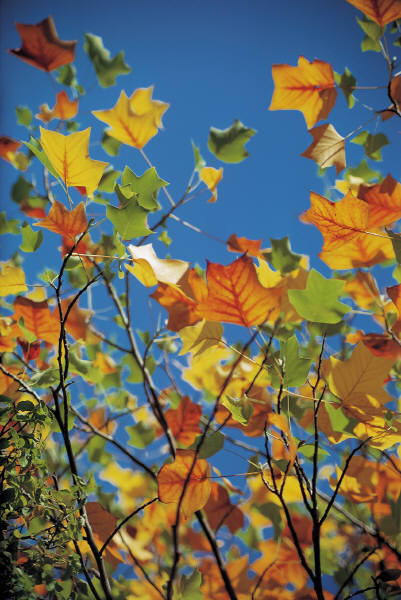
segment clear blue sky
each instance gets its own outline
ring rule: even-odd
[[[237,118],[258,132],[247,145],[251,156],[239,165],[224,165],[224,178],[220,185],[217,205],[210,205],[201,199],[185,207],[179,214],[201,228],[224,239],[234,232],[254,239],[263,238],[263,247],[269,246],[269,237],[278,238],[288,234],[296,251],[311,254],[314,264],[324,271],[326,267],[316,258],[321,245],[320,233],[298,221],[298,215],[309,206],[309,189],[323,194],[327,185],[333,185],[335,178],[334,168],[330,169],[323,180],[316,178],[316,164],[299,156],[311,141],[302,114],[297,111],[267,111],[273,91],[270,65],[277,63],[296,64],[300,53],[310,60],[317,58],[327,61],[340,73],[347,65],[362,85],[385,84],[386,71],[383,59],[373,52],[360,54],[362,32],[354,18],[362,15],[344,0],[323,2],[316,0],[274,2],[257,0],[246,3],[238,0],[172,1],[157,0],[153,2],[113,0],[51,2],[47,0],[8,2],[1,1],[1,75],[2,81],[1,134],[27,140],[27,131],[15,123],[15,105],[28,105],[34,113],[44,101],[52,106],[55,99],[53,87],[45,74],[5,52],[7,48],[16,48],[21,43],[13,22],[35,23],[52,14],[61,40],[78,39],[76,58],[78,78],[89,92],[81,100],[78,120],[84,128],[91,125],[93,142],[100,139],[104,127],[89,112],[94,109],[108,108],[114,105],[122,88],[129,94],[136,88],[155,84],[154,98],[169,102],[171,106],[164,118],[165,130],[157,135],[145,148],[161,177],[170,182],[170,192],[177,200],[184,189],[193,165],[190,139],[197,143],[210,166],[222,166],[206,149],[209,127],[227,128]],[[130,75],[117,78],[117,86],[106,89],[97,88],[94,72],[83,49],[84,32],[99,34],[113,55],[124,48],[127,63],[133,68]],[[170,251],[175,257],[197,261],[204,267],[204,260],[228,262],[234,258],[225,248],[170,222],[171,237],[175,240]],[[346,135],[370,116],[368,112],[358,108],[348,111],[341,93],[329,119],[341,134]],[[12,167],[2,161],[2,207],[9,217],[18,216],[16,208],[8,201],[8,191],[17,174]],[[137,151],[126,147],[114,163],[118,169],[127,164],[139,174],[147,167]],[[384,148],[384,157],[393,176],[399,178],[400,168],[395,147]],[[362,157],[362,148],[349,144],[355,163]],[[98,159],[109,160],[100,147],[93,147],[91,154]],[[394,119],[379,130],[394,131]],[[381,93],[376,92],[372,106],[383,107],[383,102],[374,103]],[[361,91],[358,96],[364,101],[368,96]]]

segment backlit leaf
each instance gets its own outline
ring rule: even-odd
[[[137,194],[137,200],[139,205],[150,211],[157,211],[160,207],[157,198],[160,189],[169,183],[159,178],[155,168],[153,167],[144,172],[141,176],[137,176],[129,167],[125,167],[121,177],[122,186],[127,186],[131,193]]]
[[[231,127],[223,130],[211,127],[209,135],[208,146],[209,151],[213,153],[218,159],[228,163],[238,163],[245,159],[250,154],[245,150],[244,146],[257,131],[244,126],[237,118]]]
[[[60,325],[59,320],[55,313],[50,312],[47,301],[35,302],[27,298],[19,296],[14,300],[14,320],[18,322],[22,317],[25,328],[39,339],[54,344],[58,344],[60,333]]]
[[[52,17],[50,16],[35,25],[16,23],[16,27],[20,36],[22,41],[22,45],[20,49],[8,50],[14,55],[28,63],[42,70],[50,72],[59,67],[74,61],[74,56],[76,41],[63,41],[59,39]]]
[[[127,199],[118,207],[108,205],[106,211],[107,217],[113,224],[116,230],[120,235],[123,240],[128,240],[150,234],[153,232],[147,227],[147,221],[148,211],[139,205],[134,194],[131,198]]]
[[[21,226],[22,242],[19,248],[24,252],[35,252],[40,246],[43,240],[43,233],[40,231],[34,231],[29,224],[25,223]]]
[[[165,418],[170,429],[177,441],[184,446],[190,446],[195,440],[197,436],[201,431],[199,423],[202,413],[202,407],[192,402],[188,396],[184,396],[181,401],[177,409],[170,408],[165,413]]]
[[[131,72],[131,68],[124,62],[124,52],[122,51],[117,54],[114,58],[110,58],[110,52],[103,45],[103,41],[101,37],[90,33],[85,33],[85,38],[84,49],[88,55],[93,65],[100,85],[104,87],[109,87],[115,85],[116,81],[116,76],[123,74],[127,74]]]
[[[82,233],[86,230],[88,225],[84,206],[82,202],[77,205],[71,212],[62,204],[56,200],[53,203],[48,216],[34,225],[39,226],[64,236],[72,240],[78,235]]]
[[[25,278],[25,273],[21,267],[15,266],[10,263],[1,263],[0,282],[0,296],[6,296],[10,294],[16,294],[20,292],[27,291],[28,287],[27,289]]]
[[[159,259],[154,250],[152,244],[137,246],[131,244],[126,247],[133,259],[132,263],[126,264],[126,268],[142,282],[144,286],[151,287],[159,282],[177,284],[189,267],[189,263],[180,260],[168,259]]]
[[[185,483],[188,476],[189,480],[185,490],[185,494],[181,506],[182,511],[185,518],[189,518],[194,512],[204,507],[211,493],[210,473],[210,469],[206,460],[202,459],[197,459],[191,474],[189,475],[192,464],[195,460],[195,455],[194,451],[188,450],[177,450],[176,456],[174,462],[164,465],[159,472],[157,477],[158,483],[158,495],[161,502],[178,504],[180,497],[183,492]]]
[[[74,118],[78,111],[78,99],[74,100],[70,100],[65,90],[63,90],[57,94],[56,103],[53,109],[49,109],[48,105],[46,104],[40,106],[40,114],[36,115],[36,117],[46,123],[50,122],[52,119],[67,120]]]
[[[231,503],[229,495],[226,489],[222,486],[214,482],[212,484],[212,490],[208,501],[204,508],[208,521],[212,529],[215,530],[219,527],[226,525],[233,536],[244,524],[244,515],[238,507]]]
[[[308,129],[312,127],[320,120],[327,118],[336,101],[337,95],[332,67],[328,63],[318,60],[310,62],[304,57],[300,56],[296,67],[284,64],[272,66],[272,72],[275,88],[269,110],[300,110],[304,115]]]
[[[199,176],[200,174],[200,179],[204,182],[212,193],[211,199],[210,197],[208,201],[211,202],[215,202],[217,199],[217,185],[221,180],[223,176],[223,168],[217,169],[210,167],[203,167],[200,171]]]
[[[313,268],[309,273],[306,290],[289,290],[288,293],[289,300],[301,317],[313,322],[326,323],[336,323],[340,322],[346,313],[350,311],[350,307],[338,301],[339,296],[343,293],[344,282],[339,280],[334,279],[328,280],[315,270]]]
[[[233,419],[243,425],[247,425],[253,413],[253,406],[246,396],[239,398],[233,398],[227,396],[220,402],[230,413]]]
[[[216,345],[220,342],[223,332],[223,326],[218,322],[209,322],[204,320],[204,319],[198,323],[183,328],[179,330],[179,335],[183,343],[181,350],[178,354],[182,355],[191,352],[195,358],[210,348]]]
[[[385,25],[400,18],[401,18],[401,4],[400,0],[346,0],[351,4],[360,10],[371,19],[381,26]]]
[[[340,135],[331,124],[323,124],[310,129],[309,132],[312,135],[314,142],[300,155],[313,160],[322,168],[326,168],[335,165],[337,175],[346,167],[345,150],[345,139]]]
[[[288,236],[281,239],[270,239],[271,245],[271,254],[269,260],[274,268],[284,275],[293,271],[299,267],[302,256],[292,252],[290,242]]]
[[[227,241],[227,249],[232,252],[235,252],[241,254],[247,253],[249,256],[260,257],[261,253],[260,247],[261,247],[262,240],[251,240],[244,237],[238,237],[234,232]]]
[[[347,67],[346,67],[343,74],[341,75],[338,73],[334,73],[335,80],[338,86],[343,92],[347,102],[348,108],[352,109],[355,103],[355,99],[353,94],[356,84],[356,80]]]
[[[394,259],[394,253],[392,240],[388,237],[379,229],[373,229],[368,234],[358,236],[339,246],[330,251],[326,251],[323,249],[319,256],[331,269],[350,269],[354,268],[369,267],[381,263],[385,261]]]
[[[401,216],[401,184],[394,179],[389,173],[381,183],[371,186],[360,185],[358,193],[358,197],[365,201],[369,206],[369,217],[368,228],[370,228],[389,225],[399,220]]]
[[[372,134],[366,131],[362,131],[350,141],[354,142],[352,143],[358,144],[363,146],[367,157],[377,161],[381,161],[382,159],[381,148],[389,144],[388,139],[386,135],[382,133]]]

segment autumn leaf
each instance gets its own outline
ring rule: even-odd
[[[124,62],[124,52],[122,51],[117,54],[114,58],[110,58],[110,53],[103,45],[102,37],[88,33],[85,33],[85,38],[84,49],[88,55],[93,65],[99,82],[102,87],[109,87],[115,85],[116,76],[123,74],[127,74],[131,72],[131,68]]]
[[[221,180],[223,176],[223,168],[217,169],[210,167],[203,167],[200,171],[199,175],[201,180],[204,182],[212,193],[212,197],[208,199],[209,202],[216,202],[217,198],[217,185]]]
[[[201,433],[199,423],[202,413],[201,405],[194,404],[188,396],[184,396],[181,401],[177,409],[168,409],[165,413],[165,418],[170,429],[176,440],[184,446],[189,447],[195,440],[197,435]]]
[[[14,311],[13,318],[17,323],[22,317],[24,326],[27,330],[35,335],[39,339],[54,344],[58,344],[60,333],[60,325],[59,320],[55,314],[50,312],[47,301],[36,302],[18,295],[14,302]]]
[[[331,65],[319,60],[315,60],[311,63],[304,57],[300,56],[296,67],[284,64],[272,66],[272,72],[275,88],[269,110],[300,110],[304,115],[308,129],[314,126],[319,120],[326,119],[334,106],[337,96],[333,71]]]
[[[0,136],[0,157],[5,160],[13,164],[16,152],[21,146],[21,142],[17,141],[10,137],[6,136]]]
[[[244,237],[238,237],[234,232],[227,241],[227,249],[232,252],[243,254],[245,253],[258,258],[262,255],[260,247],[261,247],[262,240],[251,240]]]
[[[388,110],[382,112],[382,121],[385,121],[394,116],[400,110],[401,100],[401,76],[398,75],[392,78],[390,85],[390,95],[392,102]]]
[[[176,456],[174,462],[164,465],[159,472],[157,477],[158,483],[158,492],[159,500],[164,503],[173,503],[178,504],[187,478],[195,458],[195,452],[191,450],[177,450]],[[197,459],[185,489],[185,494],[181,506],[184,517],[188,518],[195,512],[204,507],[211,493],[210,473],[210,469],[206,460],[202,459]]]
[[[113,109],[91,111],[97,119],[106,123],[111,127],[106,133],[125,144],[135,147],[139,149],[144,147],[149,140],[157,134],[158,129],[162,124],[160,119],[169,106],[169,104],[157,101],[151,99],[153,87],[145,89],[137,89],[129,99],[124,91],[121,91],[120,97]]]
[[[34,225],[42,227],[66,237],[71,240],[86,230],[88,225],[83,203],[81,202],[72,210],[70,211],[62,204],[56,200],[54,201],[47,217],[36,223]]]
[[[94,160],[89,157],[89,138],[91,130],[90,127],[85,130],[76,132],[66,136],[57,132],[46,130],[40,127],[41,135],[41,144],[44,151],[56,172],[63,182],[66,188],[73,186],[80,186],[85,187],[88,196],[92,196],[98,185],[104,170],[108,163],[101,161]]]
[[[218,322],[210,322],[203,320],[191,326],[184,327],[179,330],[179,335],[183,343],[181,350],[178,355],[182,355],[191,352],[195,358],[210,348],[216,345],[220,342],[223,332],[223,326]]]
[[[179,331],[183,328],[196,323],[202,318],[198,310],[198,301],[185,294],[178,285],[159,282],[158,287],[150,296],[166,308],[169,314],[169,318],[166,327],[173,331]]]
[[[247,327],[263,323],[278,314],[281,294],[281,288],[265,288],[260,284],[253,261],[250,257],[242,256],[232,263],[226,266],[214,263],[208,263],[207,270],[207,276],[208,294],[206,299],[199,303],[198,311],[201,316],[210,321],[221,321],[243,325]]]
[[[394,253],[393,246],[389,237],[385,236],[381,230],[377,229],[373,229],[368,234],[355,237],[342,245],[337,247],[331,251],[322,250],[318,256],[332,269],[348,269],[366,267],[370,267],[388,260],[394,259]]]
[[[78,99],[74,100],[70,100],[65,90],[63,90],[57,94],[55,106],[51,110],[47,104],[40,105],[40,113],[35,117],[47,123],[54,119],[67,120],[71,119],[76,116],[78,109]]]
[[[323,124],[310,129],[309,132],[312,135],[314,142],[300,155],[313,160],[322,168],[327,168],[333,165],[335,166],[337,175],[346,167],[345,150],[345,138],[339,135],[335,128],[330,124]]]
[[[6,296],[10,294],[16,294],[28,290],[25,279],[25,274],[22,268],[14,265],[11,263],[1,263],[0,282],[0,296]]]
[[[346,0],[351,4],[357,8],[368,17],[379,25],[383,27],[387,24],[400,18],[401,18],[401,4],[400,0]]]
[[[341,200],[335,203],[313,192],[310,195],[311,206],[302,216],[302,220],[307,223],[312,223],[317,226],[324,239],[323,251],[330,251],[335,249],[347,242],[364,234],[367,228],[369,220],[369,206],[364,202],[356,197],[350,192]]]
[[[157,284],[158,281],[166,283],[177,284],[189,267],[189,263],[180,260],[166,259],[159,259],[156,254],[151,244],[140,246],[136,246],[129,244],[127,248],[131,255],[133,260],[132,264],[126,264],[126,268],[145,286],[150,287]]]
[[[35,67],[48,72],[52,71],[63,65],[69,64],[74,61],[74,56],[76,41],[63,41],[59,39],[52,17],[50,16],[35,25],[16,23],[16,27],[22,40],[22,46],[18,49],[8,50],[14,55]]]
[[[85,506],[88,518],[92,531],[95,543],[98,549],[99,550],[116,528],[117,520],[111,513],[103,508],[99,502],[87,502]],[[105,559],[115,568],[124,560],[118,551],[116,543],[114,539],[111,539],[107,545],[104,552]]]
[[[244,147],[247,142],[256,132],[256,131],[247,127],[237,119],[236,119],[231,127],[223,130],[211,127],[208,142],[208,149],[219,159],[228,163],[238,163],[244,160],[249,154]]]
[[[376,282],[371,273],[359,270],[358,270],[352,280],[348,280],[345,282],[344,291],[362,308],[366,310],[370,310],[374,304],[380,302],[380,294]]]
[[[204,508],[208,521],[212,529],[215,531],[220,527],[226,525],[233,536],[244,524],[244,515],[239,508],[230,502],[229,494],[225,488],[215,482],[213,482],[210,496]]]
[[[367,185],[359,185],[358,197],[366,202],[369,207],[369,217],[368,228],[390,225],[398,220],[401,216],[401,184],[394,179],[389,173],[381,183],[369,186]]]
[[[137,176],[129,167],[125,167],[121,179],[121,186],[126,196],[128,191],[133,194],[136,194],[136,198],[139,205],[143,208],[150,211],[156,211],[160,209],[160,205],[157,200],[159,190],[169,184],[159,177],[154,166],[145,171],[141,176]]]

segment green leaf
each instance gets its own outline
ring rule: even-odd
[[[0,213],[0,235],[7,234],[19,234],[19,227],[18,229],[19,222],[17,219],[13,219],[7,220],[6,218],[6,214],[7,213],[4,212]]]
[[[29,128],[31,124],[33,115],[31,111],[28,107],[24,106],[17,106],[15,110],[16,110],[17,120],[18,124],[26,127]]]
[[[117,54],[114,58],[110,58],[110,52],[103,45],[103,41],[101,37],[86,32],[85,37],[84,49],[88,55],[94,67],[99,83],[103,87],[109,87],[115,85],[116,81],[116,76],[123,74],[127,74],[131,72],[131,68],[124,62],[124,52],[122,51]]]
[[[245,426],[248,425],[250,419],[253,413],[254,409],[252,402],[251,403],[245,394],[242,398],[234,398],[227,395],[220,403],[230,412],[233,419],[241,424]]]
[[[335,80],[338,86],[343,92],[349,108],[352,109],[355,103],[355,98],[353,94],[354,89],[356,85],[356,80],[347,67],[346,67],[343,74],[341,75],[338,73],[334,73]]]
[[[360,164],[355,167],[351,167],[347,169],[346,174],[346,178],[348,181],[350,176],[362,178],[365,182],[369,182],[373,180],[380,179],[381,175],[379,171],[372,170],[369,166],[365,158]]]
[[[108,135],[106,131],[104,131],[101,142],[101,144],[106,153],[110,155],[111,156],[116,156],[119,154],[119,150],[122,143],[116,139],[111,136]]]
[[[116,181],[120,175],[120,171],[115,170],[111,167],[106,169],[102,176],[98,185],[98,191],[106,193],[113,193],[114,191]]]
[[[391,241],[395,255],[396,260],[399,266],[400,264],[401,266],[401,234],[394,233],[394,232],[389,229],[385,228],[387,234],[391,240]]]
[[[197,570],[193,570],[189,575],[182,575],[181,582],[181,596],[182,600],[203,600],[204,596],[200,588],[202,584],[202,577],[201,573]]]
[[[213,127],[210,130],[208,144],[209,151],[222,161],[229,163],[238,163],[244,160],[249,154],[244,147],[245,144],[257,131],[244,126],[237,118],[231,127],[224,130],[220,130]]]
[[[32,402],[28,400],[21,400],[23,401],[18,402],[17,407],[18,411],[28,411],[33,412],[31,411],[35,410],[35,404]]]
[[[288,236],[281,239],[270,239],[271,245],[271,257],[270,261],[273,267],[284,275],[298,268],[302,256],[292,252],[290,242]]]
[[[312,360],[311,358],[305,358],[299,355],[299,344],[295,334],[285,341],[280,343],[280,356],[283,361],[284,375],[284,387],[294,387],[304,385],[308,376]]]
[[[220,432],[214,432],[211,434],[206,436],[201,448],[198,456],[205,459],[210,457],[214,455],[222,449],[224,445],[224,435]],[[190,448],[196,448],[199,438],[198,438]]]
[[[85,93],[83,86],[79,85],[76,76],[76,70],[75,66],[71,64],[67,64],[57,69],[58,76],[57,81],[63,85],[76,89],[81,96]]]
[[[194,156],[194,164],[195,162],[194,170],[199,173],[201,169],[205,167],[206,166],[206,162],[205,161],[201,155],[199,149],[192,140],[192,145]]]
[[[254,506],[254,508],[271,521],[273,526],[274,534],[274,539],[277,540],[280,538],[281,532],[284,526],[281,518],[280,507],[270,501],[259,506]]]
[[[57,173],[44,152],[41,148],[39,141],[32,137],[31,137],[29,142],[23,142],[45,167],[55,178],[61,181]]]
[[[362,131],[362,132],[352,139],[352,142],[363,146],[367,157],[377,161],[381,161],[382,159],[381,148],[389,144],[388,139],[386,135],[382,133],[374,134],[373,135],[366,131]]]
[[[68,133],[73,133],[79,130],[80,124],[74,120],[70,120],[66,122],[66,128]]]
[[[325,408],[329,416],[332,427],[336,432],[341,432],[345,430],[349,423],[349,419],[343,412],[339,404],[326,402],[325,404]]]
[[[128,426],[125,428],[127,432],[130,436],[128,443],[134,447],[143,449],[153,442],[155,434],[155,429],[148,426],[140,422],[133,426]]]
[[[106,213],[108,218],[113,224],[116,230],[120,235],[123,240],[129,240],[133,238],[139,237],[153,233],[147,226],[147,216],[149,211],[140,206],[135,196],[129,199],[125,198],[120,207],[116,207],[109,205],[106,209]],[[119,187],[121,194],[118,194],[120,198],[124,196],[119,185],[117,183],[116,192]]]
[[[20,204],[29,196],[30,192],[33,188],[33,185],[26,179],[21,175],[20,175],[17,180],[13,185],[11,189],[11,198],[15,203]]]
[[[314,456],[314,452],[315,450],[314,445],[310,444],[304,444],[306,445],[301,445],[298,450],[298,453],[300,453],[304,456],[309,460],[312,460]],[[329,453],[325,450],[323,448],[319,448],[318,451],[318,461],[320,462],[324,460],[325,456],[329,456]]]
[[[130,168],[126,166],[122,175],[122,186],[127,186],[131,193],[137,195],[137,201],[139,205],[149,211],[157,211],[160,207],[157,198],[160,189],[169,183],[159,178],[155,168],[153,167],[144,172],[142,176],[137,176]]]
[[[342,294],[345,283],[346,282],[334,279],[328,280],[316,270],[312,269],[309,274],[305,290],[288,290],[288,296],[290,301],[300,316],[308,321],[322,323],[337,323],[341,321],[344,315],[350,311],[350,307],[338,301],[338,297]]]
[[[128,366],[130,370],[130,373],[126,380],[131,383],[143,383],[143,374],[141,368],[135,360],[132,355],[128,354],[124,356],[121,362],[124,365]],[[156,364],[154,361],[151,355],[147,357],[146,367],[151,375],[155,371]]]
[[[364,15],[361,19],[357,18],[358,23],[368,38],[377,43],[384,34],[385,27],[379,25],[365,16]]]
[[[25,223],[21,226],[22,242],[19,248],[24,252],[35,252],[40,246],[43,240],[43,231],[34,231],[29,224]]]
[[[33,374],[30,379],[30,386],[41,388],[42,387],[48,387],[59,383],[59,372],[58,368],[51,367],[46,370],[42,372]]]
[[[158,239],[168,247],[169,247],[172,242],[172,240],[168,235],[166,230],[164,229],[160,235],[159,235]]]

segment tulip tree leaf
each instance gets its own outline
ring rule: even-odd
[[[159,178],[159,177],[154,167],[152,167],[146,171],[141,176],[137,176],[130,168],[126,166],[122,175],[122,186],[127,186],[130,192],[137,195],[137,201],[139,205],[149,211],[157,211],[160,207],[157,198],[160,189],[169,183]]]
[[[86,32],[85,39],[84,48],[90,59],[94,67],[99,83],[103,87],[109,87],[115,85],[116,81],[116,76],[123,74],[127,74],[131,72],[131,68],[124,62],[124,52],[122,51],[117,54],[114,58],[110,58],[110,52],[103,45],[103,41],[101,37]]]
[[[19,248],[24,252],[35,252],[40,246],[43,240],[43,231],[34,231],[29,224],[25,223],[21,226],[22,242]]]
[[[355,102],[355,98],[353,94],[354,89],[356,85],[356,80],[347,67],[346,67],[343,74],[336,73],[334,74],[335,80],[338,86],[342,91],[344,95],[348,105],[350,109],[354,106]]]
[[[273,267],[284,275],[298,268],[301,256],[292,252],[288,235],[281,239],[270,239],[271,245],[271,263]]]
[[[300,316],[308,321],[322,323],[336,323],[340,322],[345,314],[350,311],[350,307],[338,301],[338,298],[342,293],[345,282],[340,280],[332,279],[328,280],[316,270],[312,269],[309,274],[305,290],[288,290],[288,296],[290,301]]]
[[[131,195],[127,198],[124,193],[128,190],[123,190],[117,183],[116,188],[116,192],[121,204],[119,207],[108,205],[106,211],[107,217],[113,224],[116,230],[120,235],[123,240],[128,240],[153,233],[147,226],[147,219],[148,211],[139,205],[136,194]]]
[[[236,119],[231,127],[224,130],[220,130],[211,126],[209,135],[208,146],[210,152],[223,162],[232,163],[238,163],[244,160],[249,154],[244,147],[245,144],[257,131],[247,127]]]
[[[382,133],[372,134],[366,131],[361,131],[357,136],[352,139],[352,142],[363,146],[367,157],[377,161],[382,161],[381,147],[390,144],[386,135]]]
[[[292,387],[304,385],[308,376],[312,360],[299,355],[299,344],[295,334],[280,344],[280,356],[284,362],[284,387]]]

